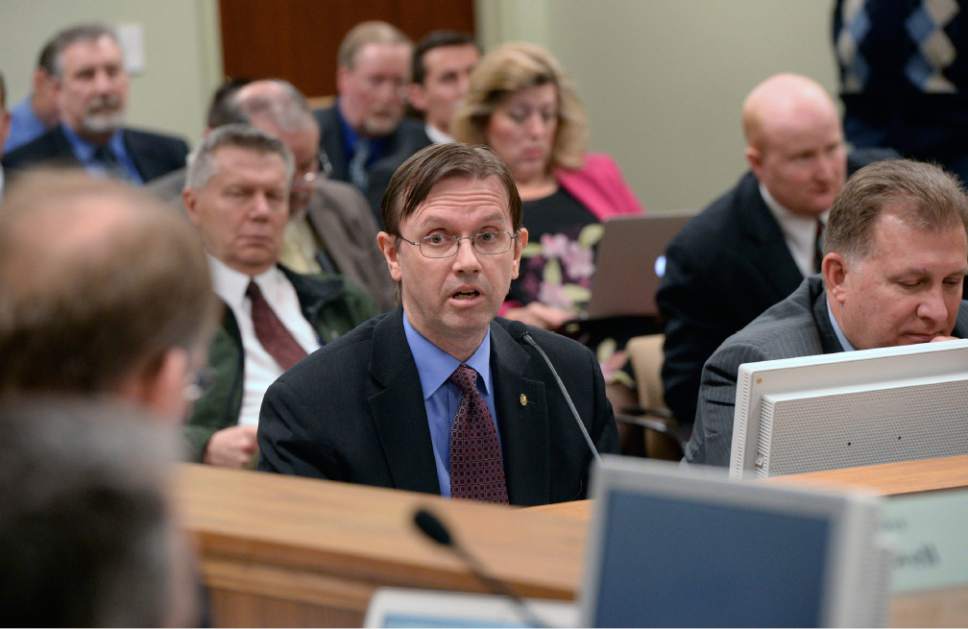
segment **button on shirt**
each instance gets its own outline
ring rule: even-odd
[[[67,124],[62,124],[61,128],[71,145],[73,154],[88,172],[104,176],[105,172],[103,165],[94,157],[98,147],[81,138]],[[144,182],[132,159],[128,153],[124,144],[122,131],[119,129],[113,133],[107,144],[117,161],[131,182],[140,184]]]
[[[284,372],[257,339],[251,315],[251,303],[245,294],[250,277],[227,266],[209,255],[209,261],[215,292],[230,308],[237,322],[241,336],[244,354],[243,396],[239,424],[257,426],[262,401],[267,388]],[[320,347],[318,337],[310,324],[303,316],[295,289],[282,272],[275,266],[263,273],[251,278],[259,287],[273,311],[307,353],[311,353]]]
[[[414,329],[404,312],[403,321],[405,335],[416,365],[421,385],[431,438],[441,495],[449,497],[451,493],[450,466],[450,434],[452,423],[462,397],[460,389],[448,380],[451,375],[462,363],[439,348]],[[490,332],[488,332],[480,345],[470,358],[464,362],[479,374],[478,387],[485,399],[500,440],[500,430],[497,422],[490,366]]]
[[[766,187],[760,184],[759,189],[761,195],[780,227],[789,250],[798,268],[805,277],[815,274],[814,266],[816,231],[817,227],[816,223],[817,217],[798,215],[783,207],[771,196]],[[829,210],[818,217],[825,226]]]

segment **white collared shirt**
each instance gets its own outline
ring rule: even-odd
[[[216,258],[209,256],[209,260],[215,292],[231,309],[240,330],[244,352],[243,396],[239,424],[257,426],[262,401],[267,388],[284,372],[263,347],[256,337],[251,315],[251,303],[245,294],[250,279],[255,281],[273,311],[308,354],[320,347],[315,331],[302,314],[295,289],[282,272],[275,266],[253,278],[230,268]]]
[[[780,205],[770,194],[764,185],[760,182],[759,189],[761,195],[780,227],[783,234],[788,248],[797,266],[805,277],[816,274],[814,266],[816,231],[816,218],[796,214]],[[822,223],[826,225],[829,209],[819,216]]]
[[[425,131],[430,140],[435,144],[446,144],[455,142],[455,139],[444,131],[438,129],[427,122],[425,125]]]

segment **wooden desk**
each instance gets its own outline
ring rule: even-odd
[[[417,506],[431,506],[460,536],[461,541],[496,574],[525,596],[573,600],[581,577],[587,524],[591,512],[587,501],[523,509],[447,500],[440,497],[186,464],[178,475],[176,494],[187,528],[197,540],[205,582],[212,588],[214,620],[218,626],[359,626],[374,588],[387,585],[410,587],[484,591],[455,558],[418,535],[410,521]],[[768,482],[864,486],[888,495],[968,486],[968,455],[783,477]],[[895,626],[968,625],[968,587],[952,591],[909,595],[892,599],[891,624]]]

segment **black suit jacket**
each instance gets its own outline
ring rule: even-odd
[[[182,139],[172,136],[131,129],[123,129],[123,142],[144,183],[185,166],[189,146]],[[15,150],[3,158],[3,166],[13,171],[43,164],[77,167],[81,165],[73,153],[72,147],[61,126],[57,125],[41,136]]]
[[[261,412],[258,434],[261,470],[429,493],[440,492],[419,375],[403,331],[402,308],[374,318],[319,350],[280,377],[267,391]],[[509,336],[507,320],[497,319],[491,324],[491,367],[510,503],[518,505],[537,505],[586,497],[591,454],[547,367],[533,348]],[[616,452],[617,432],[597,361],[587,348],[553,333],[530,329],[532,335],[548,354],[572,396],[582,421],[601,452]]]
[[[666,271],[656,296],[657,305],[665,322],[664,359],[662,369],[665,402],[681,424],[690,425],[695,415],[700,376],[704,363],[727,337],[741,329],[767,309],[792,293],[804,278],[789,251],[780,227],[760,194],[757,179],[749,171],[739,180],[738,184],[702,211],[671,242],[666,253]]]
[[[382,219],[380,215],[380,203],[394,171],[409,157],[421,149],[432,144],[425,131],[422,123],[405,117],[396,129],[387,138],[386,150],[383,156],[372,164],[369,170],[368,188],[363,192],[372,208],[378,224],[382,226]],[[313,111],[320,128],[320,149],[327,157],[332,170],[329,174],[329,178],[352,183],[349,173],[349,159],[344,149],[344,141],[336,105],[330,107]]]

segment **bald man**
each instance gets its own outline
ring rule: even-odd
[[[752,90],[743,104],[742,121],[746,141],[745,156],[750,169],[733,188],[711,203],[674,238],[668,248],[666,271],[656,298],[665,324],[664,361],[662,371],[665,401],[679,422],[681,437],[688,437],[693,422],[702,366],[719,345],[769,307],[788,296],[806,277],[819,271],[818,237],[827,213],[844,184],[847,167],[845,146],[837,109],[824,88],[807,77],[781,73],[765,80]]]

